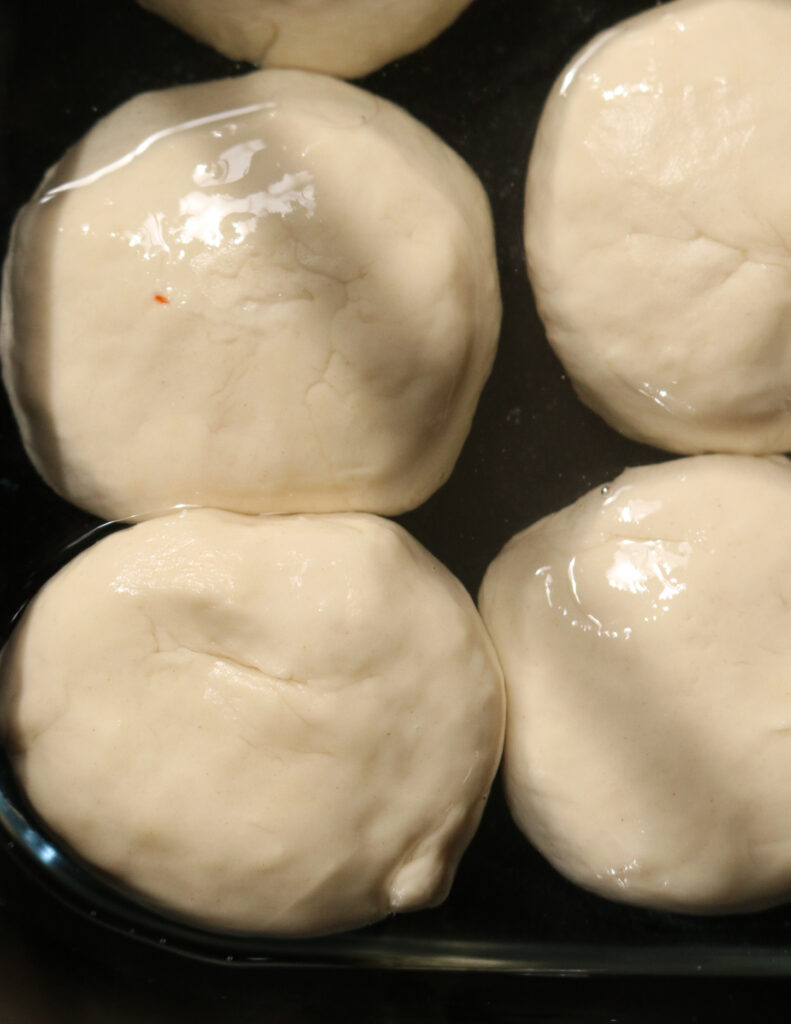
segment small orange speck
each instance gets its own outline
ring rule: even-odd
[[[162,304],[169,304],[169,299],[165,296],[161,294],[157,293],[154,297],[156,301]]]

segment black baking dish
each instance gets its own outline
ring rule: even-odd
[[[458,22],[428,48],[367,78],[365,86],[407,108],[468,159],[488,190],[495,216],[504,311],[499,354],[461,458],[449,482],[423,506],[399,520],[475,594],[487,565],[511,534],[629,467],[668,457],[620,437],[580,404],[547,345],[526,277],[522,244],[522,205],[525,168],[543,99],[564,63],[593,33],[646,6],[642,0],[565,0],[536,6],[520,0],[476,0]],[[791,908],[740,917],[700,918],[657,913],[608,903],[565,882],[533,851],[512,823],[496,783],[480,829],[463,860],[452,894],[441,908],[395,918],[355,933],[304,942],[225,937],[174,924],[98,882],[73,859],[61,852],[24,802],[4,757],[0,766],[0,817],[5,828],[0,859],[0,948],[20,935],[68,936],[68,943],[118,959],[136,942],[156,947],[155,969],[165,971],[174,953],[250,967],[284,964],[554,973],[791,975]],[[140,91],[245,72],[128,1],[82,0],[56,7],[43,0],[17,0],[0,17],[5,74],[2,161],[4,239],[16,208],[30,196],[47,167],[100,116]],[[6,635],[19,608],[59,565],[110,528],[60,500],[41,483],[23,452],[4,394],[0,412],[1,620]]]

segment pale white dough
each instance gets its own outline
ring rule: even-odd
[[[791,896],[791,539],[791,465],[785,459],[711,455],[632,470],[515,537],[490,567],[481,590],[481,608],[507,676],[508,719],[504,768],[509,803],[518,825],[554,866],[573,881],[611,899],[685,912],[741,911],[782,902]]]
[[[477,825],[501,752],[505,700],[499,665],[476,609],[461,584],[398,525],[372,516],[250,517],[212,510],[186,510],[115,533],[77,558],[47,584],[30,606],[5,650],[2,663],[2,726],[20,780],[37,810],[77,852],[156,902],[193,920],[220,927],[284,935],[326,932],[358,926],[394,911],[435,904],[446,896],[459,858]]]
[[[547,334],[583,400],[626,435],[678,452],[725,451],[759,453],[791,450],[791,189],[787,186],[791,152],[791,4],[786,0],[680,0],[657,7],[596,37],[562,73],[545,107],[528,170],[525,234],[530,275]]]
[[[364,75],[397,58],[423,47],[452,23],[472,0],[138,0],[142,6],[161,15],[199,40],[210,45],[232,59],[278,67],[294,67],[352,78]]]
[[[388,102],[335,79],[293,71],[270,71],[138,96],[96,125],[57,165],[17,220],[6,269],[2,332],[3,371],[27,450],[45,480],[74,503],[109,518],[154,514],[185,503],[247,512],[369,511],[393,514],[418,505],[446,480],[468,432],[478,396],[494,357],[501,315],[492,225],[486,194],[470,168],[429,130]]]

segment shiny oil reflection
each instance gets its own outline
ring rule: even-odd
[[[630,484],[610,492],[610,487],[603,488],[602,510],[610,519],[611,527],[604,532],[597,543],[582,545],[568,560],[539,567],[533,574],[540,580],[546,604],[573,629],[611,640],[629,640],[637,627],[659,622],[687,592],[687,573],[696,542],[692,539],[672,539],[659,536],[628,536],[647,532],[647,520],[663,511],[663,502],[634,496]]]
[[[178,155],[172,150],[168,156],[170,178],[153,181],[154,188],[141,186],[140,206],[152,205],[138,221],[110,231],[111,236],[129,244],[145,261],[158,260],[171,264],[202,259],[203,250],[234,249],[253,236],[263,218],[271,216],[283,218],[299,210],[311,218],[316,210],[316,186],[312,172],[304,166],[304,156],[298,148],[277,143],[277,102],[262,102],[190,119],[152,133],[125,154],[90,173],[47,189],[38,201],[45,205],[64,193],[98,184],[156,147],[166,145],[181,136]],[[98,216],[95,223],[82,224],[82,234],[103,230]],[[115,206],[118,198],[108,192],[103,205]]]
[[[165,212],[149,213],[136,231],[125,232],[124,236],[132,247],[138,249],[146,260],[162,253],[175,254],[176,259],[184,259],[185,253],[183,247],[197,241],[208,247],[217,248],[226,243],[239,245],[256,229],[258,220],[269,214],[288,215],[297,207],[303,208],[308,216],[313,216],[316,204],[313,177],[308,171],[286,174],[265,189],[237,197],[224,193],[192,191],[178,199],[178,218],[170,220]],[[197,171],[205,165],[198,165]]]
[[[84,176],[65,182],[45,191],[38,201],[44,205],[61,193],[93,184],[110,174],[127,166],[157,143],[167,138],[199,128],[276,107],[273,101],[248,105],[187,120],[152,133],[131,150],[119,158]],[[222,133],[214,133],[217,137]]]
[[[640,541],[625,540],[618,542],[612,564],[605,574],[608,584],[616,590],[625,591],[636,595],[649,593],[653,584],[658,583],[660,589],[654,605],[655,609],[667,610],[665,604],[686,591],[686,585],[675,573],[678,569],[686,567],[692,547],[689,542],[681,542],[672,546],[661,541]]]

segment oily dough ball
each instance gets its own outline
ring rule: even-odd
[[[295,67],[352,78],[364,75],[397,58],[423,47],[452,23],[472,0],[139,0],[141,6],[161,15],[202,42],[210,45],[232,59],[279,67]]]
[[[494,355],[501,316],[491,217],[483,188],[467,165],[432,133],[399,108],[343,82],[302,72],[270,71],[138,96],[101,121],[62,159],[18,218],[6,267],[2,351],[4,376],[28,453],[47,482],[74,503],[108,519],[156,514],[178,505],[203,505],[245,512],[371,511],[394,514],[419,504],[447,479],[466,436]]]
[[[631,470],[514,537],[488,570],[479,601],[506,675],[508,715],[504,770],[508,800],[518,826],[555,867],[575,883],[612,899],[683,912],[707,913],[756,909],[789,899],[791,891],[791,538],[784,526],[791,516],[791,465],[785,459],[711,455]]]
[[[476,827],[500,756],[504,720],[503,689],[499,666],[475,607],[458,581],[396,524],[370,516],[249,517],[213,510],[186,510],[117,532],[78,557],[49,582],[30,605],[3,654],[1,722],[18,777],[39,814],[83,857],[135,888],[142,896],[196,922],[222,928],[285,935],[328,932],[361,925],[394,911],[434,904],[446,897],[458,859]]]
[[[791,4],[786,0],[678,0],[655,8],[600,35],[574,59],[555,85],[542,116],[528,173],[525,230],[529,272],[547,334],[583,400],[625,435],[675,451],[779,452],[791,449],[791,189],[787,186],[791,152]]]

